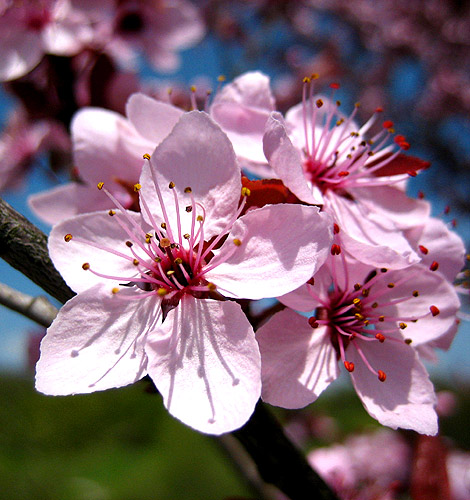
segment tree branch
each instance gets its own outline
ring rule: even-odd
[[[333,500],[337,498],[323,481],[311,468],[303,455],[284,434],[281,426],[266,408],[259,401],[251,418],[243,427],[232,434],[243,446],[254,461],[263,480],[276,486],[292,500]],[[54,267],[48,255],[46,235],[0,199],[0,256],[61,302],[63,303],[70,299],[74,294]]]
[[[0,257],[13,267],[21,272],[51,295],[63,303],[72,298],[75,294],[67,285],[50,260],[47,248],[47,236],[4,201],[0,197]]]
[[[49,302],[45,296],[32,297],[7,286],[7,285],[0,283],[0,304],[5,306],[12,310],[13,310],[34,321],[40,325],[47,328],[56,317],[58,310]]]

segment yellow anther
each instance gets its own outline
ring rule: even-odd
[[[385,316],[381,315],[381,317],[380,315],[378,319],[380,322],[384,322],[385,320]]]
[[[199,222],[203,222],[204,220],[203,216],[199,215],[196,217],[196,220]]]
[[[188,186],[188,188],[187,186],[184,190],[185,193],[192,193],[192,188]]]
[[[112,288],[111,292],[113,293],[111,294],[115,294],[119,292],[121,290],[117,287],[113,287],[115,288]]]
[[[310,78],[313,80],[317,79],[319,78],[319,74],[315,73],[313,73]]]
[[[173,189],[175,186],[175,184],[172,180],[169,184],[169,189]]]
[[[136,183],[133,187],[134,192],[138,192],[141,188],[141,185],[138,183]]]
[[[109,217],[110,216],[114,216],[116,212],[114,210],[110,209],[108,212]]]
[[[175,275],[175,271],[170,269],[171,270],[166,271],[166,275],[169,277],[171,277],[174,273]]]
[[[183,261],[182,258],[179,257],[175,259],[175,264],[180,265],[184,262]]]
[[[209,282],[208,284],[207,282],[207,287],[209,291],[215,291],[217,287],[216,286],[214,283]]]
[[[165,288],[162,287],[157,290],[157,294],[161,297],[165,296],[168,292],[169,291]]]
[[[234,240],[233,238],[233,243],[237,246],[241,246],[242,242],[240,239],[236,238]]]
[[[160,246],[163,248],[167,248],[171,246],[171,241],[167,238],[162,238],[160,241]]]
[[[146,160],[150,160],[151,158],[151,157],[148,153],[144,153],[146,154],[143,154],[143,159]]]
[[[304,77],[302,81],[304,82],[302,83],[310,83],[311,80],[310,77]]]
[[[136,266],[138,266],[140,263],[138,259],[134,259],[133,261],[133,265]]]
[[[344,123],[344,119],[342,118],[340,119],[336,122],[337,127],[338,126],[339,126],[343,124]]]
[[[104,186],[104,182],[100,182],[97,184],[97,188],[100,190],[102,190],[103,186]]]
[[[355,313],[355,315],[354,315],[357,320],[361,321],[365,319],[365,317],[360,313]]]
[[[196,86],[192,85],[190,88],[190,91],[194,93],[196,92]]]
[[[251,195],[251,191],[250,189],[246,187],[242,187],[241,191],[241,195],[244,196],[249,196]]]
[[[219,83],[220,82],[225,82],[226,78],[224,75],[219,75],[217,79]]]
[[[364,319],[364,325],[367,326],[371,323],[370,322],[367,318],[365,321]]]
[[[160,263],[162,260],[161,258],[157,256],[157,257],[154,258],[154,260],[156,263]]]
[[[165,222],[162,222],[160,226],[161,226],[162,229],[166,229],[167,226]]]
[[[368,297],[369,295],[370,289],[368,288],[366,289],[362,289],[362,293],[361,291],[363,297]]]
[[[400,330],[401,329],[403,330],[407,328],[407,324],[403,322],[399,323]]]
[[[182,236],[187,240],[191,239],[190,238],[190,234],[188,233],[186,233]]]
[[[82,265],[82,269],[84,270],[88,270],[90,269],[90,265],[89,263],[85,263]]]
[[[361,104],[360,102],[356,102],[354,106],[357,108],[358,108],[362,105]]]
[[[354,300],[353,298],[353,302],[356,306],[361,304],[361,299],[357,298],[355,298]]]
[[[69,233],[65,235],[64,238],[65,242],[67,242],[71,241],[73,237],[72,234]]]

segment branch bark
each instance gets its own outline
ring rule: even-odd
[[[23,216],[17,212],[8,204],[0,198],[0,257],[13,267],[21,272],[51,295],[63,303],[72,298],[75,294],[67,285],[50,260],[47,248],[47,236]]]
[[[45,296],[33,297],[18,291],[0,282],[0,304],[25,316],[42,326],[47,328],[56,317],[58,310],[49,302]]]
[[[285,435],[281,426],[267,409],[259,401],[251,418],[243,427],[232,434],[243,446],[254,461],[263,480],[276,486],[292,500],[338,500],[322,479],[312,470],[304,456]],[[74,294],[54,267],[48,255],[47,236],[0,198],[0,256],[11,265],[20,271],[62,303],[72,298]]]

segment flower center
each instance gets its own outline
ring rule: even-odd
[[[335,243],[332,247],[331,258],[333,283],[327,297],[318,297],[314,291],[314,285],[309,285],[309,292],[321,305],[308,320],[311,327],[316,328],[322,325],[329,326],[330,339],[345,367],[350,372],[354,372],[354,363],[347,360],[346,350],[353,347],[367,367],[382,382],[386,380],[386,372],[374,368],[363,352],[363,342],[378,342],[382,344],[392,342],[411,344],[411,339],[405,339],[399,333],[407,328],[409,322],[416,322],[424,317],[437,316],[440,311],[435,305],[430,305],[429,309],[417,315],[403,316],[397,312],[396,306],[419,296],[419,291],[414,289],[411,293],[403,287],[416,277],[418,271],[413,271],[395,281],[390,280],[390,275],[385,268],[371,272],[362,283],[348,284],[348,273],[346,260],[339,244]],[[341,259],[341,270],[345,281],[340,285],[338,277],[340,270],[337,265],[337,258]],[[434,263],[429,267],[431,271],[437,270],[438,264]]]
[[[377,109],[375,114],[357,131],[354,119],[360,104],[358,102],[350,116],[344,116],[337,110],[342,103],[334,98],[335,91],[339,88],[339,84],[331,84],[332,92],[331,99],[325,100],[319,98],[315,99],[313,93],[313,82],[317,75],[304,79],[302,101],[303,127],[304,131],[303,168],[306,178],[324,193],[328,190],[334,190],[344,195],[348,195],[347,188],[382,185],[376,178],[382,168],[394,160],[402,150],[408,149],[409,145],[401,134],[394,137],[394,144],[389,141],[390,135],[394,133],[392,121],[384,121],[382,130],[369,139],[365,139],[364,135],[376,121],[381,109]]]

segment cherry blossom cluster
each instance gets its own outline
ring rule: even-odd
[[[411,146],[379,109],[362,127],[355,122],[357,107],[347,116],[335,96],[338,85],[333,83],[328,95],[315,94],[316,74],[304,79],[302,101],[283,115],[277,111],[268,77],[258,72],[245,73],[221,89],[203,111],[187,111],[137,92],[127,101],[126,116],[100,108],[85,108],[75,115],[71,127],[78,181],[31,197],[30,204],[39,216],[54,225],[49,240],[50,258],[77,295],[64,306],[42,342],[36,380],[37,390],[52,395],[83,393],[123,386],[150,375],[171,414],[201,432],[220,434],[242,426],[250,416],[258,399],[286,408],[301,408],[313,402],[345,369],[368,413],[384,425],[431,435],[437,434],[436,397],[422,360],[435,358],[434,349],[448,349],[457,330],[459,299],[452,283],[464,264],[464,246],[459,237],[440,220],[430,216],[430,203],[406,195],[406,181],[430,164],[405,153]],[[247,301],[276,297],[283,308],[255,330],[245,314]]]
[[[0,48],[2,52],[0,63],[0,81],[14,80],[27,74],[37,66],[45,54],[70,57],[87,50],[105,52],[121,64],[130,64],[137,50],[143,51],[155,67],[168,70],[176,67],[179,61],[176,51],[194,44],[200,40],[204,33],[204,26],[197,10],[193,4],[185,0],[150,2],[143,0],[92,0],[5,0],[0,3]]]

